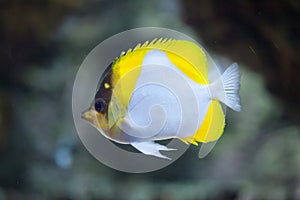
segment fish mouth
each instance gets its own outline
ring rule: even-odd
[[[85,110],[81,113],[81,118],[87,121],[92,122],[90,121],[94,118],[93,117],[91,113],[91,109],[89,108]]]
[[[105,116],[98,113],[92,108],[88,108],[81,113],[81,118],[88,122],[90,124],[98,130],[101,134],[109,139],[117,142],[127,144],[128,142],[126,143],[126,140],[122,141],[124,140],[119,141],[120,138],[125,137],[121,135],[125,133],[120,129],[120,123],[122,120],[122,118],[118,116],[112,118],[109,125],[107,120]]]
[[[106,117],[106,114],[99,113],[92,107],[91,107],[86,110],[84,110],[81,114],[81,118],[88,122],[97,129],[102,130],[100,131],[108,132],[109,130],[108,125],[108,121]]]
[[[85,110],[81,113],[81,118],[85,120],[97,128],[102,128],[99,122],[98,123],[98,118],[95,110],[91,108],[89,108]]]

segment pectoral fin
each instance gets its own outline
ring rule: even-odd
[[[172,159],[168,157],[163,155],[159,152],[161,150],[166,151],[177,150],[175,149],[169,148],[165,146],[151,141],[146,141],[148,142],[135,142],[131,143],[132,146],[141,152],[146,155],[150,155],[165,159],[167,159],[171,160]]]

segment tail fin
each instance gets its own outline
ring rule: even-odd
[[[228,67],[219,79],[215,82],[211,84],[210,89],[213,98],[217,99],[222,102],[227,106],[236,111],[241,111],[241,107],[239,95],[240,83],[240,77],[239,68],[237,63],[234,63]]]

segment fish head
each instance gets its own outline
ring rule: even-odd
[[[81,117],[85,120],[98,129],[99,129],[104,132],[107,132],[108,130],[108,126],[107,113],[103,110],[106,105],[105,101],[104,101],[101,99],[98,100],[93,102],[89,108],[87,110],[83,111]]]
[[[124,114],[121,109],[117,105],[115,101],[110,102],[107,106],[110,107],[105,111],[100,110],[105,103],[103,100],[97,100],[101,102],[100,103],[96,101],[92,103],[90,107],[82,113],[81,117],[88,122],[98,130],[102,135],[111,140],[120,143],[125,143],[123,144],[129,143],[132,139],[132,137],[125,133],[120,127],[125,123],[124,120]]]

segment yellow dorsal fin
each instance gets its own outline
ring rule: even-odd
[[[190,41],[182,40],[175,40],[170,42],[166,42],[165,44],[167,44],[167,49],[166,53],[171,62],[178,68],[188,77],[194,81],[201,84],[208,84],[209,82],[208,77],[208,73],[206,56],[202,48]]]
[[[158,39],[156,38],[151,41],[147,41],[142,44],[139,43],[137,46],[132,49],[127,50],[127,52],[121,55],[115,62],[121,62],[125,56],[128,60],[131,55],[135,55],[135,53],[143,51],[144,52],[154,49],[160,50],[166,53],[171,62],[183,72],[187,76],[194,81],[203,84],[209,84],[208,76],[206,56],[203,50],[199,46],[194,43],[190,41],[184,40],[176,40],[168,38],[160,38]],[[129,65],[126,69],[131,70]]]

